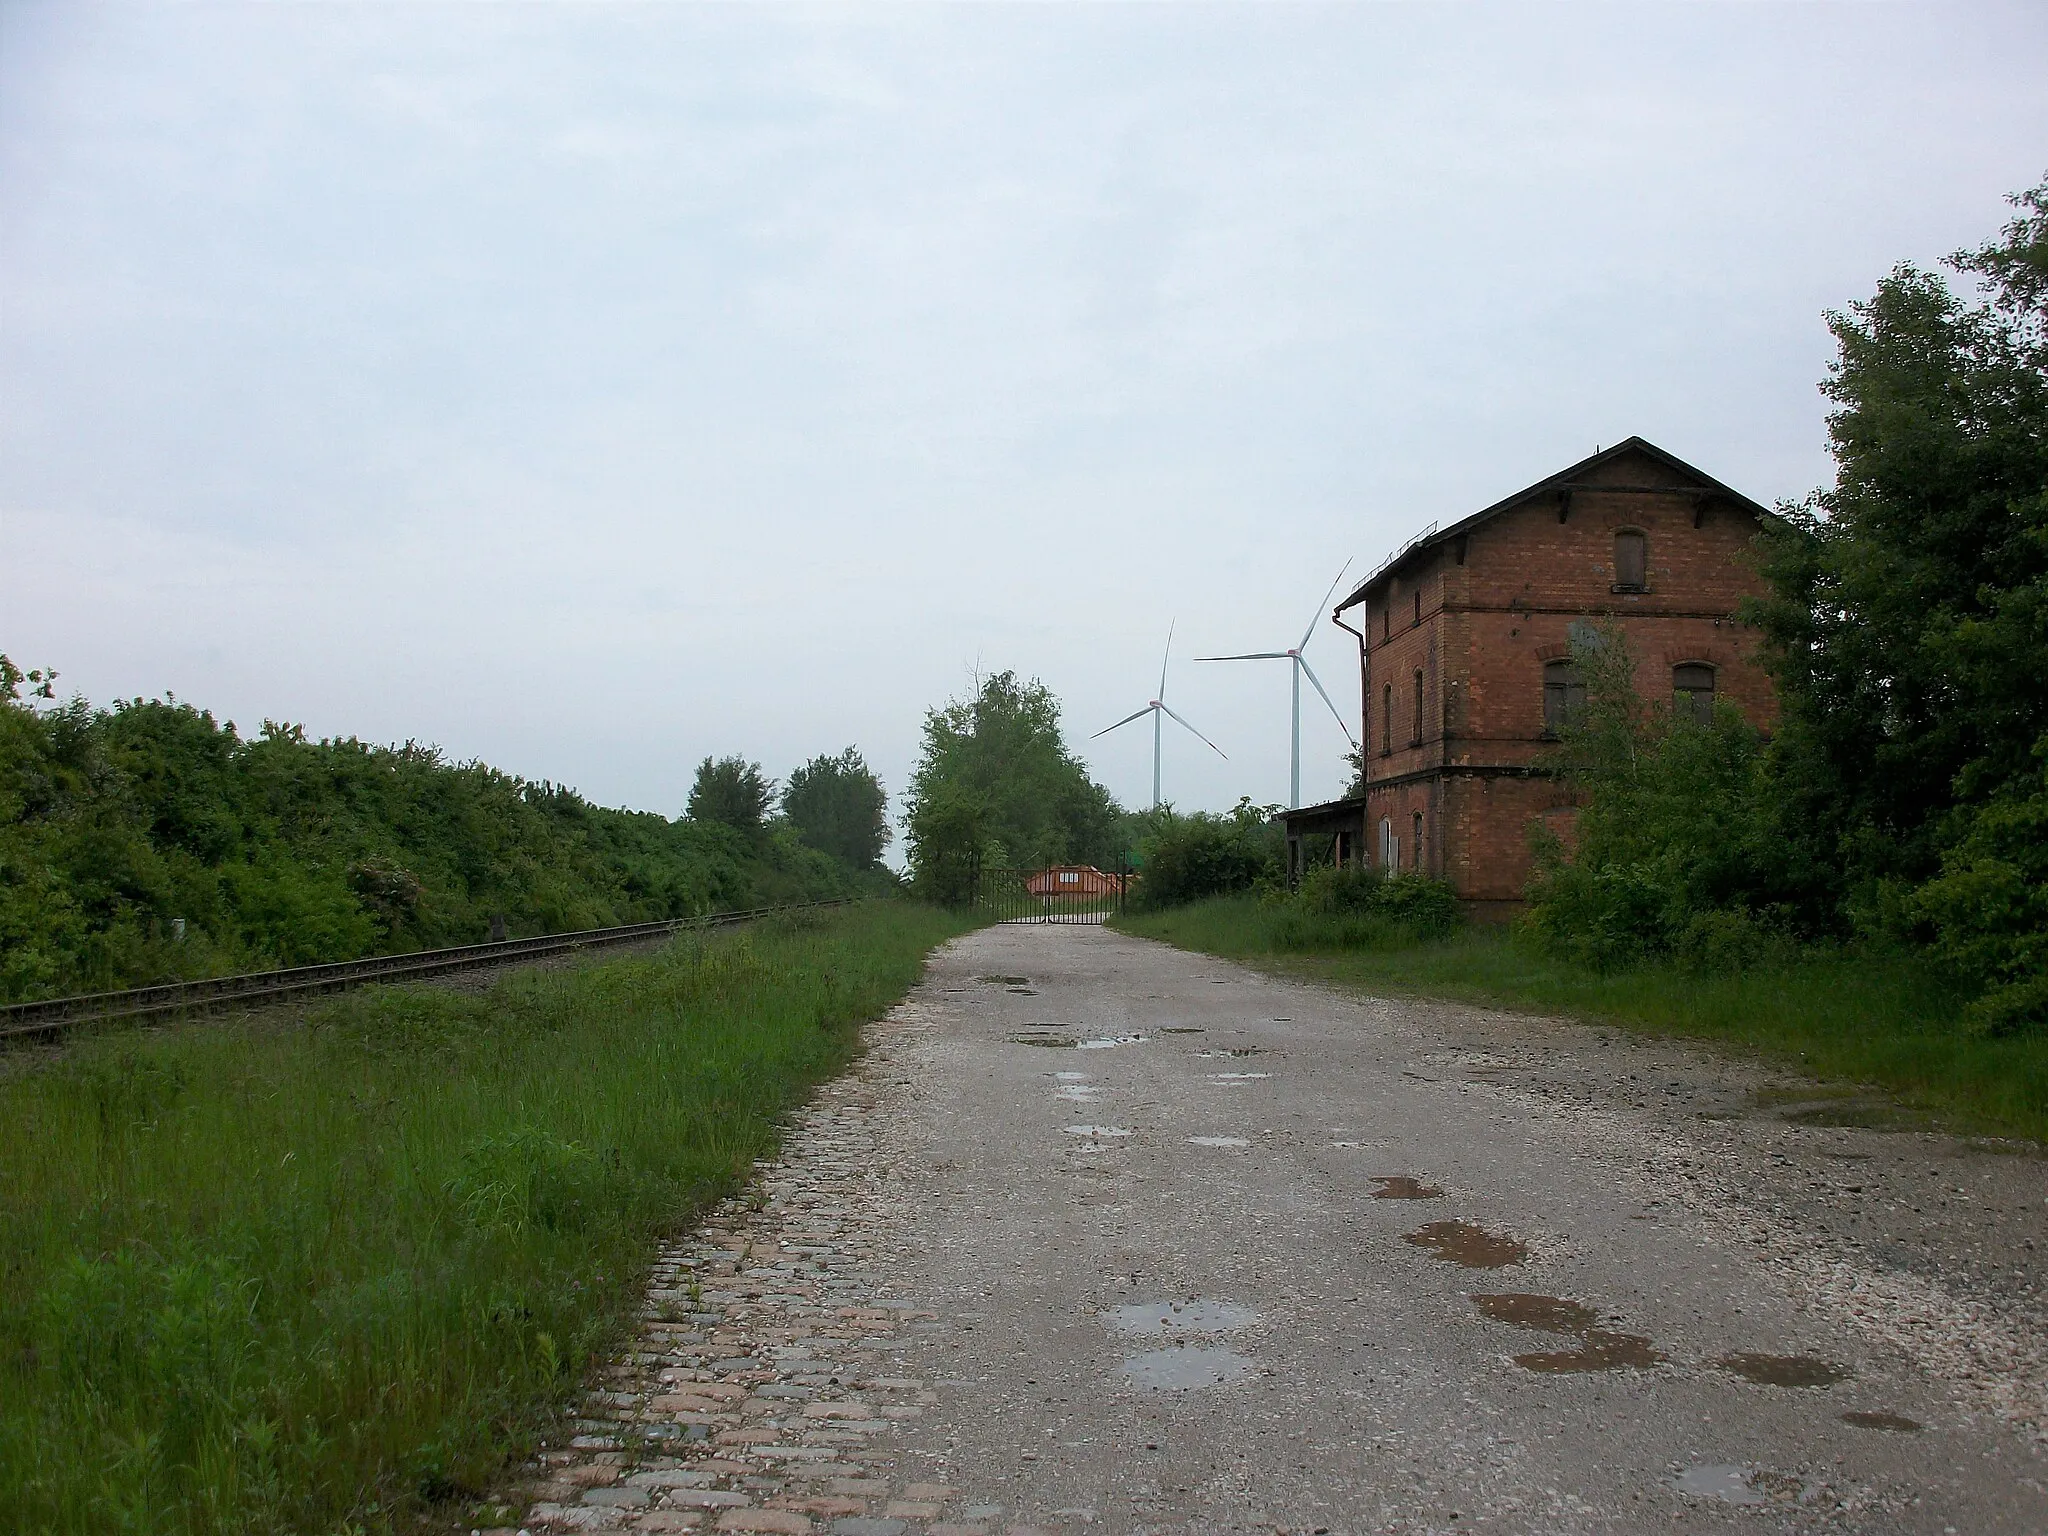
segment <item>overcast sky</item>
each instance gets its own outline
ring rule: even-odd
[[[927,707],[1001,667],[1044,678],[1078,740],[1151,698],[1170,620],[1178,655],[1294,644],[1334,574],[1636,432],[1766,503],[1825,481],[1823,309],[1867,295],[1885,269],[1983,240],[2008,216],[2000,198],[2048,171],[2048,10],[2036,5],[686,7],[681,5],[47,6],[0,0],[0,649],[98,700],[170,690],[254,730],[266,716],[375,740],[420,739],[601,800],[676,813],[702,755],[741,752],[774,772],[853,742],[900,792]],[[1168,737],[1166,795],[1186,807],[1287,796],[1286,667],[1175,664],[1166,697],[1230,754]],[[1150,799],[1150,731],[1138,724],[1083,748],[1096,774],[1129,804]],[[1337,793],[1344,736],[1319,706],[1305,718],[1305,800]],[[1351,638],[1323,623],[1308,654],[1347,711],[1358,693]]]

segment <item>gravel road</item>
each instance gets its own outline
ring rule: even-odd
[[[2028,1148],[1827,1122],[1871,1116],[1779,1073],[1618,1031],[1455,1006],[1346,996],[1092,927],[986,929],[947,947],[909,1003],[874,1029],[869,1057],[805,1115],[757,1191],[664,1257],[645,1335],[587,1407],[579,1442],[547,1456],[526,1527],[825,1531],[845,1536],[1016,1531],[1624,1532],[1709,1529],[1999,1534],[2048,1532],[2048,1347],[2039,1283],[2048,1166]]]

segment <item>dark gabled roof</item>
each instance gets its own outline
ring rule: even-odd
[[[1463,534],[1521,504],[1571,487],[1589,472],[1628,453],[1640,453],[1694,481],[1700,490],[1723,496],[1767,522],[1777,522],[1776,513],[1639,436],[1632,436],[1502,499],[1448,527],[1428,530],[1396,553],[1364,579],[1333,611],[1340,614],[1364,600],[1368,589],[1417,556]]]

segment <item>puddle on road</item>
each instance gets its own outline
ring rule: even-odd
[[[1189,1145],[1216,1148],[1243,1148],[1249,1145],[1248,1139],[1230,1136],[1191,1136],[1185,1139]]]
[[[1082,1125],[1063,1127],[1066,1134],[1094,1138],[1128,1138],[1134,1134],[1131,1130],[1124,1128]]]
[[[982,983],[1009,986],[1024,986],[1029,984],[1031,978],[1024,976],[992,974],[978,977],[977,980]]]
[[[1244,1058],[1262,1054],[1264,1048],[1253,1046],[1249,1047],[1227,1048],[1197,1052],[1197,1059],[1213,1059]]]
[[[1224,1072],[1208,1074],[1210,1080],[1221,1082],[1238,1082],[1270,1079],[1274,1075],[1266,1072],[1246,1072],[1240,1073]]]
[[[1197,1034],[1206,1032],[1202,1027],[1164,1027],[1159,1032],[1163,1034]]]
[[[1742,1506],[1759,1506],[1771,1503],[1807,1502],[1815,1490],[1804,1479],[1789,1473],[1736,1465],[1709,1465],[1687,1468],[1672,1479],[1672,1485],[1681,1493]]]
[[[1189,1345],[1155,1351],[1125,1358],[1121,1363],[1123,1372],[1139,1387],[1171,1391],[1196,1389],[1225,1383],[1252,1369],[1254,1361],[1227,1349]]]
[[[1554,1333],[1582,1334],[1591,1330],[1598,1319],[1594,1310],[1576,1301],[1540,1294],[1511,1293],[1491,1295],[1474,1295],[1470,1298],[1481,1313],[1495,1322]]]
[[[1472,1296],[1476,1308],[1491,1320],[1518,1327],[1579,1337],[1579,1347],[1573,1350],[1525,1353],[1513,1357],[1514,1364],[1536,1373],[1558,1374],[1650,1368],[1666,1360],[1645,1337],[1596,1329],[1597,1313],[1583,1303],[1554,1296],[1526,1293]]]
[[[1060,1071],[1053,1074],[1056,1080],[1062,1082],[1086,1082],[1090,1080],[1089,1074],[1076,1071]]]
[[[1519,1241],[1491,1233],[1478,1226],[1457,1219],[1430,1224],[1403,1237],[1405,1242],[1431,1250],[1437,1259],[1473,1268],[1500,1268],[1522,1262],[1527,1256],[1527,1247]]]
[[[1919,1422],[1887,1411],[1850,1411],[1840,1415],[1841,1422],[1860,1428],[1905,1433],[1919,1432],[1923,1427]]]
[[[1421,1200],[1441,1198],[1443,1193],[1441,1189],[1426,1185],[1411,1176],[1374,1176],[1374,1182],[1383,1186],[1371,1196],[1376,1199]]]
[[[1088,1050],[1110,1049],[1122,1046],[1148,1042],[1149,1037],[1137,1034],[1092,1039],[1079,1042],[1078,1048]]]
[[[1649,1368],[1664,1361],[1665,1357],[1644,1337],[1590,1329],[1581,1336],[1580,1348],[1569,1351],[1528,1353],[1513,1357],[1514,1363],[1533,1372],[1557,1374]]]
[[[1007,989],[1007,992],[1013,995],[1032,996],[1039,995],[1035,989],[1024,987],[1011,987]]]
[[[1102,1314],[1109,1327],[1121,1333],[1138,1335],[1177,1332],[1202,1335],[1220,1334],[1244,1327],[1257,1320],[1258,1314],[1248,1307],[1205,1298],[1191,1300],[1124,1304],[1106,1309]]]
[[[1673,1484],[1680,1492],[1697,1497],[1711,1498],[1738,1505],[1762,1505],[1766,1498],[1750,1485],[1750,1469],[1734,1465],[1701,1465],[1685,1469],[1673,1478]]]
[[[1080,1043],[1072,1037],[1039,1035],[1014,1035],[1007,1038],[1009,1043],[1046,1048],[1075,1048]]]
[[[1852,1373],[1846,1369],[1812,1357],[1802,1356],[1779,1356],[1749,1353],[1737,1353],[1718,1358],[1711,1363],[1757,1384],[1800,1388],[1827,1387],[1846,1378]]]

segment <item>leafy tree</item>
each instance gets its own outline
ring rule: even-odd
[[[764,776],[759,766],[735,755],[717,759],[708,756],[700,763],[687,803],[687,814],[692,821],[724,825],[749,836],[763,833],[776,786]]]
[[[1935,874],[1944,848],[1965,840],[1973,816],[2034,773],[2033,749],[2048,727],[2048,182],[2012,199],[2021,214],[1997,239],[1948,263],[1982,284],[1985,299],[1966,303],[1939,275],[1902,264],[1881,282],[1873,299],[1828,316],[1840,353],[1824,391],[1836,407],[1828,422],[1838,469],[1835,486],[1788,513],[1788,526],[1766,542],[1772,597],[1757,608],[1785,711],[1775,752],[1788,839],[1802,849],[1814,909],[1901,911],[1904,889]]]
[[[891,837],[886,815],[887,799],[885,791],[856,748],[850,746],[836,756],[819,756],[792,772],[782,796],[782,810],[799,838],[807,845],[834,856],[858,871],[876,868]]]
[[[1058,702],[1039,681],[1022,682],[1009,670],[981,680],[972,696],[927,712],[922,750],[906,800],[906,829],[914,878],[925,889],[954,882],[969,861],[1026,866],[1103,860],[1114,856],[1121,816],[1110,792],[1094,782],[1063,742]]]
[[[1531,923],[1558,950],[1604,969],[1669,951],[1709,964],[1743,963],[1763,953],[1787,921],[1775,802],[1761,735],[1724,701],[1707,724],[1667,700],[1647,701],[1635,689],[1636,662],[1621,630],[1613,627],[1576,636],[1572,659],[1587,687],[1584,713],[1565,727],[1554,769],[1580,793],[1581,801],[1573,847],[1536,833],[1538,875],[1530,887]]]

